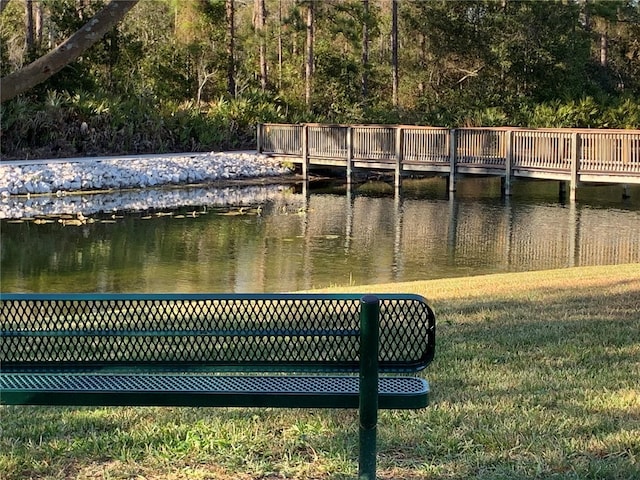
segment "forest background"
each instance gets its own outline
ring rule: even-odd
[[[298,123],[302,122],[408,124],[456,127],[481,126],[640,128],[640,2],[636,0],[479,0],[473,1],[403,0],[140,0],[119,23],[78,59],[41,84],[0,105],[1,159],[109,154],[223,150],[255,147],[255,127],[258,122]],[[2,0],[0,64],[1,77],[20,70],[77,31],[109,2],[99,0]]]

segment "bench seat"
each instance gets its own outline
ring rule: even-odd
[[[0,378],[0,387],[4,403],[13,404],[48,405],[153,406],[200,406],[334,408],[359,408],[359,378],[355,376],[274,376],[254,375],[108,374],[52,374],[30,373],[26,374],[3,374]],[[427,406],[428,402],[429,386],[426,380],[416,377],[380,377],[379,382],[379,409],[415,409]]]

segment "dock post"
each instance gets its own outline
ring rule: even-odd
[[[450,172],[448,179],[448,188],[449,192],[455,192],[456,188],[455,184],[456,182],[455,174],[456,168],[456,156],[457,146],[456,129],[451,129],[449,133],[449,142]]]
[[[256,127],[256,152],[257,154],[261,154],[263,149],[263,128],[264,124],[260,123],[258,123]]]
[[[564,203],[567,193],[567,186],[568,182],[561,180],[559,183],[558,195],[559,199],[560,202]]]
[[[396,126],[396,137],[395,141],[396,145],[396,150],[395,154],[396,158],[395,171],[395,178],[394,185],[396,189],[400,188],[402,185],[402,174],[403,152],[403,130],[401,126]]]
[[[309,170],[308,145],[308,125],[304,124],[302,130],[302,175],[304,180],[308,180],[309,176],[308,172]]]
[[[572,152],[571,165],[569,193],[569,200],[573,203],[576,199],[576,193],[578,181],[578,170],[580,161],[581,153],[581,139],[579,133],[576,132],[572,134]]]
[[[346,179],[347,185],[351,185],[353,182],[353,130],[351,126],[348,126],[346,133],[346,146],[347,150],[346,167]]]
[[[513,141],[514,133],[511,129],[506,132],[505,170],[505,175],[503,178],[503,186],[502,190],[504,196],[511,196],[512,167],[513,155]]]

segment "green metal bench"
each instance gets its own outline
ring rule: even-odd
[[[432,361],[435,348],[435,316],[423,298],[415,295],[233,294],[0,294],[0,403],[9,405],[194,406],[329,408],[360,408],[360,478],[375,478],[377,409],[417,409],[428,405],[429,386],[426,380],[415,375]]]

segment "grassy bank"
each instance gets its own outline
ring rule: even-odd
[[[509,274],[333,290],[420,293],[429,299],[438,317],[438,350],[435,361],[426,373],[434,390],[432,407],[417,412],[381,412],[379,431],[379,473],[382,478],[577,479],[640,479],[640,264]],[[5,407],[1,408],[0,469],[2,480],[33,478],[137,478],[156,479],[353,478],[357,461],[357,415],[355,411],[155,408],[55,408]]]

